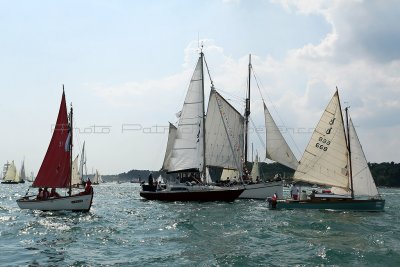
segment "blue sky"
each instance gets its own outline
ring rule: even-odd
[[[368,160],[374,162],[399,161],[400,105],[400,30],[397,22],[400,6],[397,1],[289,1],[283,0],[255,1],[160,1],[0,1],[0,88],[1,92],[0,121],[2,128],[0,143],[0,162],[15,160],[18,166],[24,157],[27,170],[37,172],[46,151],[51,135],[51,124],[55,122],[64,83],[68,103],[72,102],[75,110],[75,125],[83,132],[76,134],[75,152],[86,140],[89,169],[94,168],[105,174],[117,173],[134,169],[157,169],[161,166],[167,139],[161,128],[176,120],[175,113],[180,110],[192,72],[198,56],[198,37],[202,43],[213,80],[221,93],[241,111],[246,83],[248,54],[252,52],[254,69],[261,84],[261,91],[278,123],[287,127],[292,134],[287,138],[299,160],[311,134],[298,132],[315,126],[326,105],[338,85],[342,101],[351,106],[350,110]],[[256,126],[262,125],[261,100],[257,87],[253,87],[253,115]],[[263,150],[257,136],[253,135],[254,145],[261,155]]]

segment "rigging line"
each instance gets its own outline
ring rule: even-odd
[[[224,116],[225,113],[223,111],[222,100],[220,99],[219,98],[217,94],[215,95],[216,97],[217,105],[220,113],[224,128],[228,138],[228,140],[231,150],[233,156],[239,172],[241,182],[244,183],[242,176],[241,168],[239,163],[237,160],[235,150],[232,144],[232,139],[231,141],[230,136],[234,137],[231,131],[229,131],[230,128],[228,119],[225,117]],[[235,144],[235,148],[237,145],[239,144]]]
[[[263,95],[261,91],[260,84],[264,88],[261,83],[261,81],[259,82],[256,76],[255,70],[254,70],[251,65],[252,72],[258,88],[260,94],[264,104],[265,102]],[[288,132],[288,135],[297,152],[300,156],[300,158],[302,154],[295,141],[294,140],[293,136]],[[279,113],[274,105],[273,104],[270,106],[272,106],[280,121],[283,125],[283,127],[288,128],[279,114]],[[273,103],[269,97],[267,93],[267,97],[271,104],[272,102]]]
[[[254,126],[255,132],[256,132],[260,142],[264,149],[265,152],[266,149],[266,145],[263,140],[259,132],[259,131],[256,130],[257,128],[252,118],[250,116],[250,121],[251,121],[253,128]]]
[[[214,88],[214,84],[212,79],[210,73],[206,59],[204,53],[203,55],[204,61],[206,66],[207,72],[211,83],[211,87]]]

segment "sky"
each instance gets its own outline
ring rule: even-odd
[[[400,161],[400,28],[398,24],[400,2],[395,0],[377,1],[347,0],[316,1],[296,0],[203,0],[96,1],[60,0],[56,1],[0,0],[0,123],[1,127],[0,150],[0,163],[14,160],[18,168],[24,159],[27,172],[37,173],[50,141],[60,102],[64,83],[68,105],[73,104],[75,132],[74,153],[79,153],[85,140],[89,172],[97,168],[102,174],[115,174],[135,169],[160,170],[166,146],[168,122],[177,122],[176,114],[182,107],[187,88],[199,54],[199,47],[202,43],[212,79],[220,93],[242,112],[247,84],[248,57],[252,53],[252,63],[257,82],[252,77],[252,120],[251,139],[255,152],[264,158],[262,104],[263,98],[299,160],[324,109],[338,86],[342,106],[350,106],[350,112],[368,161],[373,162]],[[209,91],[210,81],[206,79],[206,97]],[[257,135],[253,129],[261,129]]]

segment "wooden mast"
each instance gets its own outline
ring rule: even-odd
[[[245,170],[247,168],[248,158],[248,127],[250,111],[250,94],[251,74],[251,54],[249,54],[248,77],[248,90],[246,99],[245,116],[245,142],[244,161],[244,166]]]
[[[70,197],[72,194],[72,174],[73,176],[72,170],[73,166],[72,162],[72,158],[73,138],[73,110],[72,105],[71,103],[70,112],[70,125],[69,129],[70,139],[69,147],[70,159],[70,174],[69,189],[68,193]],[[64,84],[63,86],[63,93],[64,91]]]
[[[351,154],[350,137],[348,113],[348,107],[345,108],[346,118],[347,138],[348,153],[349,161],[349,174],[351,186],[351,196],[354,200],[354,189],[353,185],[352,168]]]
[[[204,84],[204,80],[203,63],[203,59],[204,55],[202,51],[202,49],[200,54],[201,62],[201,76],[202,96],[203,103],[202,108],[202,116],[203,116],[202,120],[203,140],[203,164],[202,169],[204,182],[205,184],[207,180],[206,173],[206,145],[205,138],[206,134],[205,121],[205,111]]]

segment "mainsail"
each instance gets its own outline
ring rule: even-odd
[[[164,159],[162,167],[162,170],[167,170],[171,169],[170,166],[170,160],[172,155],[172,151],[174,144],[177,132],[177,128],[171,123],[169,123],[169,129],[167,145]]]
[[[367,161],[360,142],[353,124],[352,120],[350,118],[349,126],[350,142],[352,169],[352,175],[354,190],[354,194],[360,196],[378,196],[379,194],[367,163]]]
[[[81,181],[82,181],[79,173],[78,164],[78,159],[79,155],[78,154],[74,160],[73,159],[72,167],[72,171],[71,184],[74,185],[78,185],[82,183]]]
[[[244,127],[243,129],[244,120],[243,116],[233,107],[216,91],[212,88],[210,95],[208,106],[206,121],[206,166],[220,167],[226,169],[241,170],[241,160],[243,153]]]
[[[313,184],[320,184],[338,187],[347,190],[349,189],[348,168],[348,153],[343,120],[338,92],[336,91],[324,112],[312,135],[311,139],[303,155],[299,165],[294,175],[293,179],[299,181],[304,181]]]
[[[204,137],[203,129],[204,103],[203,80],[203,57],[201,56],[198,61],[189,86],[182,110],[177,129],[175,141],[173,145],[168,171],[172,172],[190,170],[202,170],[204,165],[203,155],[204,151],[203,147]]]
[[[71,147],[70,142],[72,134],[68,121],[67,106],[66,107],[65,93],[63,92],[59,111],[52,138],[45,156],[36,178],[33,184],[34,187],[51,187],[64,188],[69,187],[71,175],[70,149]]]
[[[267,158],[280,163],[292,169],[296,170],[299,164],[297,160],[289,146],[280,131],[272,117],[264,102],[264,111],[266,131],[266,158]]]

